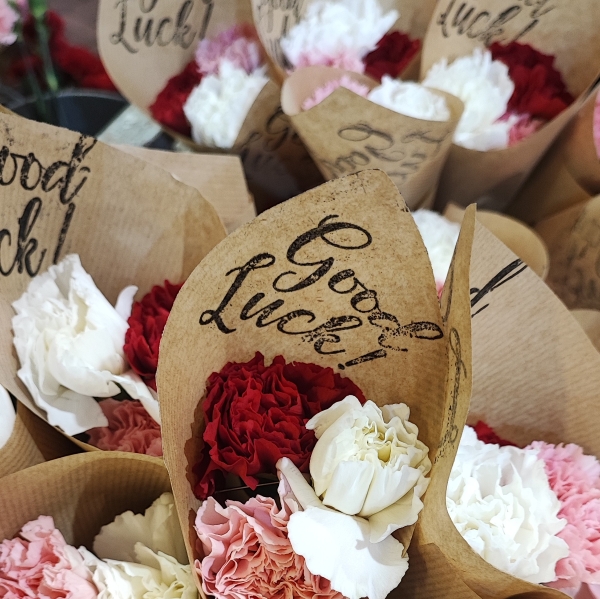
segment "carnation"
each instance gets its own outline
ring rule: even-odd
[[[449,64],[446,58],[433,65],[423,81],[424,85],[447,92],[459,98],[464,104],[464,110],[454,135],[454,142],[466,148],[483,151],[508,147],[510,130],[519,118],[512,116],[499,120],[507,112],[508,102],[512,95],[515,87],[509,75],[508,67],[499,61],[494,61],[490,52],[476,48],[473,54],[459,58]]]
[[[435,212],[428,210],[422,209],[414,212],[413,217],[421,235],[431,263],[437,291],[439,296],[443,288],[450,266],[460,231],[460,224],[452,222]]]
[[[263,67],[250,74],[225,59],[221,64],[218,74],[205,76],[200,83],[191,93],[184,105],[184,112],[192,128],[192,137],[197,144],[225,149],[231,149],[237,138],[248,113],[260,93],[268,81]]]
[[[227,473],[239,476],[245,484],[255,490],[261,474],[276,475],[276,462],[286,456],[304,472],[308,472],[310,456],[316,442],[314,433],[306,429],[306,424],[313,416],[349,395],[355,395],[364,403],[364,395],[350,379],[342,377],[329,368],[297,362],[287,364],[282,356],[276,356],[270,366],[264,365],[264,358],[259,352],[247,363],[229,363],[218,373],[213,373],[207,381],[206,398],[202,404],[205,426],[203,434],[204,449],[200,461],[192,468],[198,479],[194,492],[198,498],[204,500],[215,491],[217,483],[222,483]]]
[[[6,445],[12,435],[16,418],[16,413],[12,402],[11,397],[4,387],[0,385],[0,450]]]
[[[0,45],[11,45],[16,41],[15,26],[19,18],[18,14],[10,5],[7,0],[0,0]]]
[[[381,85],[373,89],[367,96],[369,100],[393,111],[413,118],[434,121],[447,121],[450,117],[450,112],[444,97],[417,83],[399,81],[384,75]]]
[[[299,23],[292,27],[288,33],[281,41],[281,47],[288,60],[294,68],[313,65],[336,66],[340,68],[362,72],[364,67],[361,60],[363,56],[373,49],[381,38],[395,23],[399,15],[395,10],[384,13],[377,0],[314,0],[307,8],[305,15]]]
[[[310,97],[304,100],[302,104],[302,109],[306,111],[322,102],[326,98],[332,94],[338,88],[343,87],[363,97],[367,96],[369,89],[367,86],[356,81],[347,75],[343,75],[341,78],[329,81],[325,85],[318,87]]]
[[[457,529],[473,550],[489,563],[500,570],[532,583],[547,583],[554,580],[557,563],[569,555],[568,544],[558,535],[566,526],[566,520],[559,518],[561,504],[550,486],[544,463],[534,450],[486,444],[477,440],[475,432],[469,427],[465,427],[447,487],[447,506],[449,514]]]
[[[92,580],[92,574],[85,565],[83,559],[75,548],[68,545],[60,532],[55,527],[53,519],[47,516],[41,516],[35,520],[28,523],[21,530],[18,537],[0,542],[0,596],[12,599],[33,597],[41,599],[54,599],[60,597],[68,599],[97,599],[98,591]]]
[[[377,44],[377,47],[366,55],[363,60],[364,64],[364,72],[379,82],[385,74],[396,79],[408,67],[410,63],[417,54],[421,46],[420,40],[413,40],[407,35],[399,31],[395,31],[385,34]]]
[[[106,399],[100,402],[100,406],[108,421],[108,426],[95,428],[88,430],[90,444],[102,450],[109,451],[125,451],[159,457],[163,456],[161,434],[160,427],[150,416],[139,401]]]
[[[558,562],[556,569],[556,580],[552,586],[565,589],[578,588],[582,583],[595,584],[600,583],[600,464],[594,456],[584,455],[582,448],[574,444],[562,445],[554,445],[543,442],[534,442],[529,447],[537,452],[539,458],[544,461],[547,475],[552,489],[556,494],[561,504],[559,516],[566,519],[567,524],[558,536],[567,542],[569,549],[569,555]]]

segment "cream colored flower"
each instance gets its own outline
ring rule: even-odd
[[[418,439],[418,428],[409,421],[410,409],[404,404],[387,405],[380,409],[373,401],[367,401],[363,407],[355,396],[349,396],[311,419],[306,426],[314,431],[318,440],[310,459],[310,470],[316,493],[326,505],[348,515],[357,515],[369,520],[371,541],[377,543],[398,529],[415,523],[423,506],[420,499],[428,485],[427,475],[431,468],[427,447]]]
[[[9,394],[4,387],[0,386],[0,449],[6,445],[12,434],[16,418],[16,413]]]
[[[128,368],[123,352],[127,321],[137,287],[127,287],[120,295],[116,308],[111,305],[95,285],[90,275],[84,271],[78,255],[70,255],[32,280],[27,290],[13,305],[16,314],[13,318],[14,343],[21,367],[17,374],[29,391],[36,405],[46,412],[50,424],[60,427],[66,434],[75,435],[95,427],[108,426],[107,420],[95,399],[115,396],[123,390],[133,399],[139,399],[153,418],[158,421],[158,404],[140,378]]]

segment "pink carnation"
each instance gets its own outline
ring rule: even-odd
[[[139,401],[106,399],[99,403],[109,422],[109,426],[90,429],[88,433],[90,437],[89,443],[102,450],[115,451],[123,451],[144,454],[156,457],[162,457],[162,444],[160,427],[147,412]]]
[[[509,141],[508,146],[511,147],[538,131],[546,122],[542,119],[534,118],[528,115],[523,115],[520,119],[509,131]]]
[[[544,460],[546,472],[552,489],[556,494],[562,506],[558,516],[567,520],[567,525],[557,536],[565,540],[569,547],[569,556],[559,561],[556,568],[557,579],[550,586],[563,589],[578,589],[582,583],[600,584],[600,464],[595,457],[584,455],[581,447],[571,444],[565,446],[534,442],[528,447],[537,450],[540,458]]]
[[[97,599],[98,591],[92,581],[92,575],[84,564],[83,559],[76,549],[68,545],[60,532],[55,528],[53,518],[41,515],[37,520],[28,523],[21,530],[20,537],[0,543],[0,596],[9,599],[25,598],[54,599],[66,598],[79,599]]]
[[[359,55],[355,52],[347,50],[340,51],[340,53],[333,56],[327,55],[315,49],[304,52],[299,55],[297,62],[294,67],[294,70],[311,66],[322,66],[333,67],[349,71],[360,73],[364,73],[364,64]]]
[[[370,89],[365,85],[359,83],[348,76],[344,75],[340,79],[328,81],[325,85],[318,87],[310,97],[304,100],[302,104],[302,109],[307,110],[319,104],[341,86],[361,96],[366,97]]]
[[[14,31],[14,28],[19,18],[18,13],[8,4],[8,0],[0,0],[0,45],[10,45],[16,41],[16,35]]]
[[[600,90],[596,97],[594,112],[593,117],[593,134],[596,151],[599,159],[600,159]]]
[[[200,41],[197,47],[195,57],[199,72],[205,75],[218,74],[222,61],[227,60],[237,67],[243,69],[249,74],[259,68],[263,62],[260,48],[256,40],[256,32],[253,26],[248,24],[238,24],[223,32],[213,39],[205,39]]]
[[[201,561],[196,560],[195,569],[201,578],[204,591],[218,599],[268,597],[286,599],[294,598],[305,599],[325,598],[343,599],[342,595],[332,590],[328,580],[312,574],[306,566],[304,558],[294,553],[287,535],[287,524],[294,509],[293,502],[282,501],[281,511],[273,499],[259,496],[251,499],[245,504],[235,501],[228,501],[225,509],[212,498],[204,502],[197,514],[195,526],[199,539],[197,548],[207,556]]]

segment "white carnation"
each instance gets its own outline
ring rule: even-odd
[[[465,427],[447,487],[447,508],[455,526],[474,551],[496,568],[514,576],[533,583],[545,583],[554,580],[557,561],[569,555],[567,543],[556,536],[566,526],[566,520],[557,517],[561,504],[550,487],[543,460],[538,459],[536,451],[488,444],[478,441],[473,429]]]
[[[16,418],[16,413],[9,394],[4,387],[0,386],[0,450],[4,447],[12,435]]]
[[[400,15],[394,10],[384,13],[377,0],[314,0],[308,7],[301,21],[293,27],[281,41],[281,47],[291,64],[297,67],[303,56],[309,55],[314,56],[335,57],[346,54],[351,54],[361,58],[375,48],[376,44],[394,24]]]
[[[431,91],[422,85],[411,82],[403,82],[384,75],[381,84],[370,92],[367,97],[373,102],[396,112],[413,118],[434,121],[447,121],[450,117],[450,112],[444,97]]]
[[[429,257],[438,290],[443,287],[450,267],[453,255],[460,231],[460,224],[450,221],[434,211],[422,209],[414,212],[413,217],[421,235]]]
[[[231,149],[237,138],[248,113],[260,93],[268,81],[264,67],[249,74],[243,69],[237,67],[229,61],[223,60],[218,74],[205,76],[200,83],[191,93],[184,106],[184,112],[192,128],[192,136],[195,142],[205,146]]]
[[[449,65],[447,59],[443,59],[431,67],[424,80],[423,85],[445,91],[459,98],[464,104],[464,111],[455,132],[454,139],[455,143],[470,149],[484,151],[508,147],[510,130],[519,118],[514,116],[498,121],[507,111],[508,102],[514,91],[514,84],[510,78],[508,67],[501,62],[492,60],[490,52],[476,48],[471,55],[458,58]]]
[[[139,399],[153,418],[158,421],[159,417],[158,403],[140,378],[129,369],[123,351],[127,322],[137,287],[128,287],[121,292],[116,307],[112,306],[96,286],[92,278],[82,267],[79,257],[73,253],[31,281],[27,290],[13,305],[16,314],[13,318],[14,344],[21,366],[17,374],[29,391],[35,403],[46,412],[50,424],[60,427],[66,434],[74,435],[95,427],[108,426],[108,422],[95,398],[111,397],[120,394],[122,389],[133,399]]]

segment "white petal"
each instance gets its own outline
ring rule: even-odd
[[[350,395],[345,398],[341,401],[336,403],[328,409],[317,414],[307,422],[306,427],[309,431],[313,429],[318,440],[328,428],[343,415],[348,413],[355,409],[361,409],[361,402],[354,396]]]
[[[133,399],[139,400],[145,409],[156,422],[160,425],[160,412],[158,398],[154,391],[148,387],[134,371],[130,370],[122,375],[112,377],[112,381],[119,385]]]
[[[421,471],[417,469],[405,466],[398,470],[378,465],[374,470],[371,486],[366,497],[359,515],[367,518],[386,508],[403,497],[411,491],[419,479],[422,475]]]
[[[121,291],[117,299],[115,307],[116,311],[122,319],[126,320],[130,317],[134,299],[135,295],[138,290],[138,286],[128,286]]]
[[[306,480],[302,474],[289,458],[282,458],[277,462],[276,467],[285,478],[290,489],[297,500],[304,509],[310,506],[316,507],[320,507],[323,505],[311,486]]]
[[[337,464],[332,478],[323,498],[323,504],[349,515],[355,515],[359,513],[367,496],[376,468],[373,463],[364,461],[345,461]]]
[[[332,588],[350,599],[384,599],[400,582],[408,567],[408,558],[403,556],[403,547],[392,535],[376,545],[369,541],[370,525],[363,519],[339,513],[332,510],[310,507],[304,511],[292,514],[288,524],[288,535],[294,551],[305,558],[308,569],[315,575],[320,575],[331,581]]]
[[[138,541],[155,552],[162,552],[175,558],[178,562],[183,564],[187,563],[187,555],[172,494],[164,493],[146,511],[144,515],[129,511],[117,517],[114,522],[103,527],[95,539],[93,549],[99,558],[123,561],[136,561],[135,545]]]
[[[16,417],[16,413],[10,396],[6,389],[0,385],[0,449],[5,446],[12,434]]]

